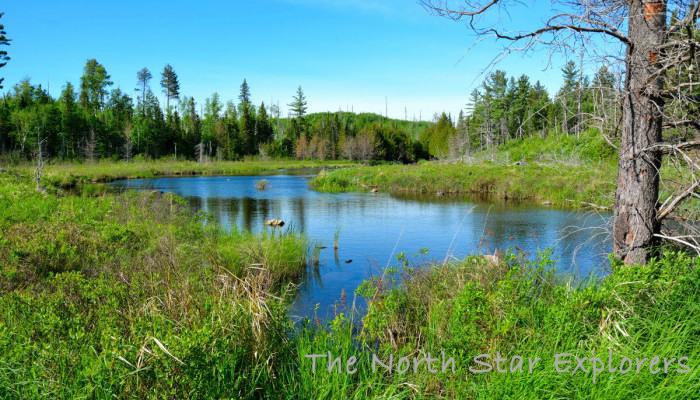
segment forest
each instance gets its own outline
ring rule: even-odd
[[[33,85],[29,79],[19,82],[4,94],[0,106],[0,152],[5,159],[18,161],[34,159],[40,151],[44,158],[59,160],[124,160],[172,157],[202,162],[210,160],[240,160],[248,157],[338,160],[414,162],[421,159],[457,159],[490,149],[516,139],[562,134],[577,135],[588,129],[595,129],[614,142],[618,136],[614,128],[620,117],[619,105],[622,91],[620,77],[603,65],[590,79],[572,60],[561,69],[564,84],[556,93],[550,94],[540,82],[532,82],[527,75],[509,76],[502,69],[489,73],[481,86],[472,92],[463,111],[455,116],[444,113],[435,115],[432,122],[397,120],[374,114],[358,114],[343,111],[307,114],[308,102],[300,86],[285,111],[278,104],[252,104],[251,86],[243,79],[237,100],[225,100],[216,92],[201,104],[181,93],[177,74],[171,65],[164,66],[158,83],[165,105],[151,87],[153,75],[146,67],[136,73],[134,96],[115,87],[105,67],[93,58],[86,62],[79,85],[65,83],[59,97],[54,99],[42,85]]]

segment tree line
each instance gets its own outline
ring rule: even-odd
[[[48,158],[93,160],[103,158],[130,160],[135,157],[157,158],[170,156],[201,161],[218,160],[237,160],[250,156],[308,159],[337,159],[411,162],[432,158],[458,158],[493,149],[509,141],[535,135],[543,137],[553,134],[579,135],[583,131],[594,127],[612,142],[618,141],[623,87],[621,76],[602,65],[590,79],[572,60],[561,69],[563,84],[552,96],[539,81],[533,83],[527,75],[511,76],[501,69],[491,72],[480,86],[472,92],[466,108],[455,118],[445,112],[435,116],[433,122],[395,120],[374,114],[358,114],[342,111],[308,114],[308,102],[301,86],[294,95],[286,117],[282,117],[279,105],[253,104],[249,83],[244,78],[236,101],[224,101],[217,92],[198,105],[194,98],[181,95],[178,75],[171,65],[166,65],[160,74],[158,85],[165,101],[163,106],[152,88],[153,74],[146,67],[136,72],[136,85],[133,97],[114,86],[106,68],[94,58],[86,62],[78,88],[68,82],[56,99],[40,86],[24,79],[7,92],[0,103],[0,154],[18,159]],[[687,130],[675,132],[682,137],[689,134]]]
[[[526,74],[509,77],[505,71],[495,70],[488,75],[480,86],[472,91],[467,106],[453,122],[449,115],[441,115],[434,126],[424,132],[421,141],[431,156],[454,158],[493,149],[511,140],[534,136],[544,137],[557,134],[578,135],[585,130],[595,128],[611,140],[615,140],[615,126],[619,120],[621,95],[620,80],[607,66],[600,67],[592,78],[583,74],[573,61],[568,61],[562,69],[563,82],[560,88],[552,97],[539,81],[533,82]]]
[[[398,121],[372,114],[357,114],[344,112],[307,114],[307,100],[300,86],[291,100],[288,117],[282,117],[279,105],[252,104],[250,84],[243,79],[237,101],[224,101],[216,92],[200,106],[193,97],[181,95],[178,76],[173,67],[166,64],[160,75],[159,85],[166,103],[162,106],[152,87],[153,73],[145,67],[136,73],[135,97],[117,88],[112,89],[113,83],[105,67],[96,60],[87,60],[78,87],[68,81],[57,98],[53,98],[47,90],[26,80],[20,82],[4,95],[0,104],[0,153],[19,159],[34,159],[39,151],[45,158],[94,160],[99,158],[130,159],[138,156],[152,158],[174,156],[202,161],[213,160],[236,160],[249,156],[288,157],[330,159],[378,160],[412,162],[423,155],[413,139],[428,123]]]
[[[279,105],[253,104],[249,83],[244,78],[236,101],[225,101],[215,92],[200,106],[193,97],[181,95],[179,78],[172,65],[166,65],[160,74],[158,85],[165,101],[163,106],[153,88],[153,73],[145,67],[137,72],[134,97],[115,87],[105,67],[93,58],[86,62],[78,87],[66,82],[58,98],[54,98],[41,86],[24,79],[7,92],[0,103],[0,151],[3,155],[21,159],[33,159],[39,151],[44,158],[93,160],[103,158],[130,160],[135,157],[157,158],[171,156],[202,161],[215,160],[237,160],[248,156],[395,161],[413,162],[419,159],[457,157],[493,148],[512,139],[556,133],[576,134],[592,126],[605,130],[619,116],[619,80],[604,66],[589,80],[571,61],[563,68],[564,84],[553,98],[539,82],[533,84],[527,75],[509,78],[504,71],[496,70],[472,93],[469,105],[456,119],[445,113],[436,115],[433,122],[395,120],[374,114],[357,114],[346,112],[307,113],[308,103],[302,88],[298,88],[290,103],[288,116],[282,117]]]

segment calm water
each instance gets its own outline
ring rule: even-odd
[[[610,216],[605,214],[555,210],[541,207],[476,203],[459,200],[427,200],[396,198],[385,194],[354,193],[336,194],[317,193],[308,188],[309,176],[289,176],[245,177],[182,177],[119,181],[112,184],[118,188],[149,189],[175,193],[189,201],[193,208],[210,213],[225,227],[235,226],[255,232],[270,228],[263,226],[266,219],[281,218],[288,224],[283,228],[303,232],[314,243],[328,247],[321,251],[319,271],[310,270],[299,291],[291,312],[293,316],[327,318],[333,315],[344,292],[351,303],[356,286],[368,277],[381,274],[386,265],[398,266],[397,255],[403,252],[413,264],[479,253],[493,253],[494,249],[515,249],[533,257],[541,250],[552,249],[557,270],[580,277],[605,273],[608,267],[607,254],[612,248],[604,227]],[[269,182],[267,190],[258,191],[254,183],[264,178]],[[333,251],[334,234],[340,230],[339,251]]]

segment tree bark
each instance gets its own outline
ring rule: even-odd
[[[660,95],[663,84],[659,63],[659,49],[664,40],[666,21],[666,1],[652,0],[629,0],[629,45],[627,59],[626,93],[623,102],[623,117],[613,232],[615,254],[627,264],[643,264],[649,260],[655,239],[660,227],[656,217],[658,204],[659,178],[659,170],[661,163],[661,151],[646,151],[647,148],[661,141],[663,102]]]

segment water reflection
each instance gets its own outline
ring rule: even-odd
[[[313,243],[327,247],[320,251],[319,268],[311,268],[300,289],[292,309],[292,314],[325,318],[333,314],[338,301],[344,296],[346,305],[351,304],[356,287],[367,277],[380,274],[387,265],[397,265],[396,256],[402,251],[414,264],[456,258],[475,253],[493,253],[495,249],[519,251],[531,258],[541,251],[550,248],[558,270],[581,277],[604,272],[607,267],[607,255],[611,246],[605,228],[610,215],[557,210],[522,205],[477,203],[456,199],[395,198],[384,194],[362,194],[358,193],[330,194],[318,193],[308,189],[308,176],[272,176],[264,178],[269,182],[267,190],[259,191],[254,187],[260,177],[203,177],[163,178],[114,182],[115,187],[141,189],[145,188],[173,192],[187,199],[193,209],[207,212],[226,228],[236,227],[256,232],[266,229],[264,220],[281,217],[287,224],[286,228],[305,233]],[[333,250],[334,235],[340,230],[339,250]]]

